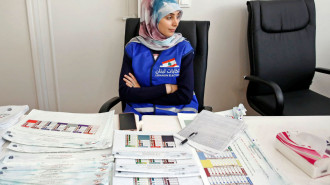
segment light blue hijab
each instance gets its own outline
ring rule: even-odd
[[[176,1],[177,0],[142,0],[141,5],[141,12],[139,36],[132,39],[130,42],[136,42],[141,43],[150,49],[159,51],[168,49],[174,46],[179,43],[186,39],[179,33],[174,33],[174,35],[168,38],[158,31],[158,24],[161,19],[167,15],[176,11],[181,11],[182,16],[182,10]]]

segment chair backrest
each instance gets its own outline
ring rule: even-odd
[[[248,30],[248,43],[250,63],[250,74],[269,80],[276,82],[281,88],[283,92],[305,89],[308,89],[313,79],[315,67],[315,32],[316,28],[314,0],[280,0],[275,1],[248,1],[247,4],[249,13]],[[266,94],[270,93],[269,87],[260,86],[250,82],[248,90],[252,94]]]
[[[182,34],[191,44],[195,51],[194,66],[194,89],[199,105],[199,111],[203,110],[204,104],[204,98],[205,82],[207,66],[208,48],[208,35],[210,23],[209,21],[181,21],[176,31]],[[140,18],[130,18],[126,20],[125,37],[125,45],[134,37],[139,35]],[[123,111],[124,110],[125,102],[122,102]]]

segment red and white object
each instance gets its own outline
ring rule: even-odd
[[[282,132],[277,134],[276,138],[275,147],[278,150],[293,163],[301,169],[307,174],[313,178],[324,177],[322,176],[330,175],[330,155],[327,151],[327,142],[326,140],[314,135],[306,133],[302,133],[286,131],[287,132]]]

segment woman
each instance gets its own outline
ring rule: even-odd
[[[193,91],[194,87],[193,64],[194,52],[189,42],[179,33],[174,33],[179,23],[183,12],[175,0],[142,0],[141,7],[141,14],[139,36],[134,38],[126,45],[125,50],[119,85],[119,93],[122,100],[127,102],[126,107],[124,112],[133,112],[141,116],[154,114],[159,115],[175,115],[178,113],[196,113],[198,110],[198,103]]]

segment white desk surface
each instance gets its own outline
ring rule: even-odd
[[[279,152],[274,147],[275,138],[277,133],[284,131],[296,131],[313,133],[325,138],[330,137],[330,116],[284,116],[280,117],[276,116],[245,116],[244,120],[248,126],[248,130],[252,137],[257,140],[261,149],[274,167],[290,182],[297,185],[330,185],[330,176],[314,179],[311,178],[287,159]],[[169,131],[178,132],[181,128],[177,116],[143,116],[143,122],[142,131]]]
[[[259,146],[274,167],[293,184],[300,185],[330,185],[330,176],[328,176],[316,179],[312,179],[301,170],[288,160],[274,148],[274,143],[276,134],[283,131],[296,131],[313,133],[326,138],[330,137],[330,116],[299,116],[289,117],[281,116],[283,117],[257,116],[245,116],[244,120],[248,126],[249,133],[256,139],[260,146]],[[143,116],[142,131],[168,131],[177,132],[181,130],[178,118],[175,116]],[[114,129],[119,129],[119,124],[118,115],[115,115]],[[137,116],[135,120],[139,120]]]

